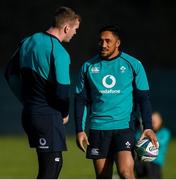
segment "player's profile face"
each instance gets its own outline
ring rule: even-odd
[[[112,32],[108,31],[102,31],[104,32],[100,33],[99,42],[99,52],[101,57],[103,58],[110,59],[118,55],[119,51],[118,50],[119,44],[120,46],[120,41],[117,36],[115,36]]]
[[[68,23],[67,28],[68,28],[67,33],[64,40],[62,41],[67,42],[69,42],[76,33],[78,28],[79,28],[80,23],[78,19],[73,22]]]

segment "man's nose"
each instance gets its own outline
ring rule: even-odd
[[[102,47],[104,48],[108,45],[107,44],[104,40],[102,43]]]

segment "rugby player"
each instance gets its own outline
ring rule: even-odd
[[[77,141],[79,148],[85,151],[85,144],[87,144],[87,158],[93,159],[94,169],[95,167],[96,178],[102,178],[107,179],[112,178],[113,164],[115,161],[120,177],[123,178],[135,178],[134,173],[134,162],[132,153],[133,151],[135,135],[134,132],[134,114],[136,105],[139,105],[143,121],[144,129],[143,133],[140,138],[141,141],[145,137],[149,137],[154,145],[156,146],[157,139],[155,134],[152,129],[151,118],[151,106],[149,98],[149,87],[145,71],[141,62],[135,58],[121,51],[120,52],[121,37],[119,28],[115,25],[110,25],[102,28],[99,32],[99,53],[91,59],[87,61],[82,65],[76,85],[75,104],[75,117],[76,125]],[[88,138],[85,131],[86,117],[88,118],[90,128]],[[90,111],[86,111],[88,107]]]
[[[38,158],[39,170],[37,178],[42,179],[57,179],[61,169],[63,160],[62,157],[62,151],[66,150],[65,130],[64,123],[68,122],[69,110],[69,98],[70,78],[69,74],[70,58],[68,53],[61,43],[64,42],[70,42],[71,38],[75,35],[80,23],[80,16],[75,13],[71,8],[65,7],[61,7],[56,10],[53,19],[52,26],[47,31],[34,34],[24,40],[20,50],[20,65],[22,81],[22,97],[23,101],[22,122],[24,129],[27,134],[30,146],[31,147],[36,149]]]

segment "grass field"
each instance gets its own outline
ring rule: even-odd
[[[1,136],[0,139],[0,178],[17,178],[21,179],[22,178],[35,178],[37,173],[37,158],[34,150],[29,148],[28,143],[26,137],[22,136],[15,136],[11,137],[7,136]],[[74,138],[70,137],[68,139],[68,147],[69,151],[64,153],[64,163],[60,178],[64,178],[69,179],[67,178],[85,179],[94,178],[94,172],[91,160],[85,159],[85,154],[76,147]],[[176,178],[176,155],[175,157],[176,149],[176,139],[173,139],[170,143],[168,151],[166,157],[166,162],[163,170],[164,178]]]

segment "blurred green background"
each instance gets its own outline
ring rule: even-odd
[[[0,155],[0,178],[19,178],[17,179],[26,178],[35,178],[37,173],[37,162],[35,150],[28,148],[28,144],[26,136],[5,136],[0,138],[0,148],[1,146]],[[60,178],[73,179],[71,178],[78,179],[84,179],[95,178],[93,166],[92,161],[85,158],[85,154],[76,147],[75,140],[73,136],[67,137],[68,143],[67,141],[69,151],[63,153],[64,161],[63,168],[61,172]],[[164,166],[163,171],[164,178],[168,178],[176,179],[176,161],[175,157],[176,147],[176,139],[172,139],[169,145],[168,150],[166,156],[166,161]],[[114,177],[117,177],[116,172],[114,169]]]

